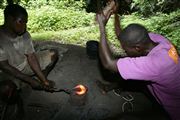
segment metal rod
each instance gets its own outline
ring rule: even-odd
[[[71,90],[59,89],[57,90],[53,90],[53,92],[64,92],[68,94],[72,93],[69,91]]]

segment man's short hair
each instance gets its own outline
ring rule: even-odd
[[[11,5],[7,5],[4,11],[4,14],[5,20],[9,17],[7,16],[18,17],[19,15],[23,15],[28,16],[28,14],[26,10],[26,9],[21,6],[17,4],[9,4]]]
[[[129,46],[133,45],[138,44],[143,44],[149,42],[150,38],[148,34],[148,33],[147,29],[143,26],[139,24],[133,23],[134,24],[129,24],[126,28],[121,31],[123,32],[121,32],[119,37],[121,42],[126,44],[127,45],[131,45]]]

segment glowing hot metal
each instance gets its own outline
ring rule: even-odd
[[[78,86],[74,87],[75,93],[78,95],[82,95],[86,93],[87,91],[87,87],[86,87],[82,85],[76,85]]]
[[[78,85],[74,87],[71,94],[70,95],[69,101],[71,105],[77,106],[81,106],[86,104],[88,99],[87,100],[88,95],[87,92],[88,88],[86,86],[82,85]]]

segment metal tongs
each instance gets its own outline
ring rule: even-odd
[[[71,94],[72,90],[66,89],[60,89],[62,88],[58,89],[57,88],[52,91],[53,92],[64,92],[68,94]]]
[[[81,89],[76,87],[72,88],[74,89],[66,89],[58,88],[60,89],[55,88],[51,91],[53,92],[64,92],[68,94],[72,94],[70,93],[81,91]]]

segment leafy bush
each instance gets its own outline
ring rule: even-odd
[[[81,10],[83,9],[85,5],[83,0],[21,0],[21,2],[20,3],[24,6],[28,7],[30,9],[35,9],[43,7],[41,6],[45,6],[47,5],[55,7],[57,9],[65,9],[69,8],[67,9]]]
[[[146,21],[146,24],[148,28],[152,31],[159,33],[166,36],[166,37],[176,45],[177,45],[178,42],[180,42],[179,40],[180,36],[180,9],[176,11],[168,15],[169,14],[160,14],[156,16],[151,17],[150,19]]]
[[[29,11],[30,15],[29,22],[29,29],[31,32],[54,31],[60,31],[61,36],[63,40],[71,39],[71,42],[76,41],[88,39],[98,39],[99,35],[96,33],[99,33],[97,28],[95,29],[86,29],[88,28],[92,28],[94,20],[94,14],[88,14],[83,11],[76,11],[69,9],[65,9],[65,10],[53,8],[44,7],[43,9],[38,9],[38,11],[32,10]],[[163,35],[166,37],[176,45],[180,47],[179,43],[180,43],[179,39],[180,37],[180,30],[179,26],[180,26],[179,18],[180,14],[180,10],[176,10],[178,11],[173,12],[170,14],[164,14],[160,13],[154,16],[147,18],[145,18],[140,15],[136,13],[135,13],[131,15],[126,15],[121,17],[121,25],[123,29],[126,26],[131,23],[138,23],[143,25],[150,31],[158,33]],[[115,46],[119,46],[114,33],[113,22],[112,20],[109,21],[107,31],[108,29],[108,37]]]
[[[179,10],[180,2],[179,0],[132,0],[134,1],[134,5],[139,8],[139,12],[145,16],[150,16],[156,14],[156,12],[169,13],[173,11],[176,11],[178,8]]]
[[[164,35],[166,37],[176,45],[179,43],[180,43],[180,20],[180,9],[178,10],[173,12],[169,14],[162,13],[158,13],[155,15],[148,18],[145,18],[136,13],[135,13],[131,15],[127,15],[123,17],[125,18],[121,20],[122,22],[122,27],[124,27],[131,23],[138,23],[143,25],[150,31]]]
[[[0,9],[0,24],[3,24],[4,19],[3,15],[3,11],[4,10]]]
[[[89,26],[91,23],[91,19],[93,15],[92,14],[88,14],[87,16],[87,13],[82,11],[75,11],[71,9],[58,9],[51,7],[45,6],[40,9],[32,10],[29,11],[29,17],[30,15],[29,22],[29,30],[32,32],[45,31],[49,30],[48,31],[52,30],[53,31],[63,30],[65,29],[76,28],[85,26]]]
[[[59,31],[59,34],[55,34],[59,36],[58,39],[66,40],[70,42],[78,44],[83,43],[84,43],[85,40],[90,39],[94,39],[98,40],[99,38],[99,32],[97,27],[94,27],[94,14],[90,13],[86,13],[84,9],[82,9],[83,5],[83,3],[81,0],[77,1],[71,0],[50,0],[52,1],[46,0],[21,0],[21,4],[25,6],[27,2],[29,4],[26,7],[29,14],[28,28],[31,33],[37,33],[49,31]],[[130,15],[127,15],[121,16],[121,23],[123,29],[126,26],[131,23],[139,23],[145,26],[149,30],[153,32],[159,33],[165,36],[175,44],[180,49],[180,13],[180,9],[177,10],[169,14],[163,13],[157,13],[152,16],[148,17],[143,17],[141,13],[134,13]],[[113,42],[110,42],[116,46],[119,46],[114,33],[113,23],[112,20],[109,21],[107,31],[108,29],[108,38]],[[0,23],[3,23],[3,12],[0,8]],[[57,38],[52,35],[48,35],[47,37],[50,37]],[[53,32],[49,32],[48,34],[53,34]],[[135,0],[138,1],[140,0]]]
[[[52,0],[52,2],[51,0],[49,4],[56,7],[58,9],[68,9],[66,8],[77,10],[83,10],[83,9],[85,5],[85,4],[83,0],[60,0],[62,1],[58,0]]]

